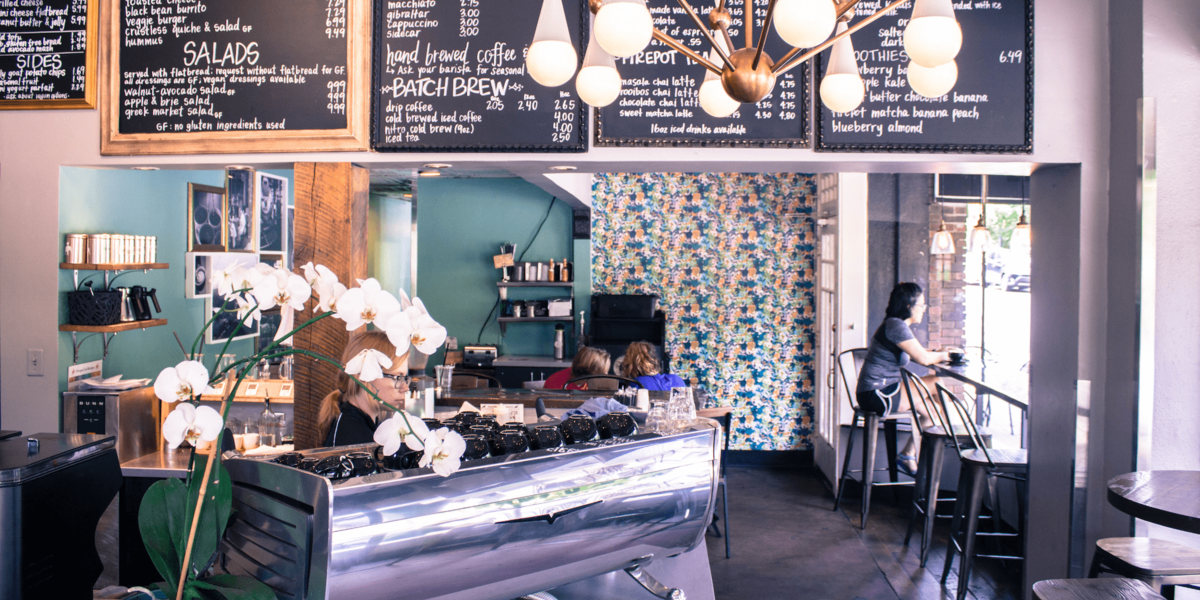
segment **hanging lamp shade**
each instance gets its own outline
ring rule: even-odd
[[[947,230],[944,221],[943,221],[937,231],[932,238],[930,251],[932,255],[951,255],[955,254],[955,248],[952,234]]]
[[[533,41],[527,52],[526,63],[531,77],[540,84],[549,87],[557,87],[569,81],[574,74],[578,63],[578,56],[571,40],[565,14],[561,0],[544,0]]]
[[[984,215],[981,215],[977,223],[973,228],[971,233],[970,246],[971,251],[982,251],[992,246],[992,240],[990,232],[987,228]]]
[[[644,0],[606,0],[596,14],[594,27],[596,40],[611,56],[624,58],[633,56],[641,52],[649,45],[654,30],[653,19]]]
[[[706,69],[705,77],[699,89],[699,101],[703,110],[710,115],[717,118],[725,118],[730,116],[739,109],[741,103],[729,96],[725,89],[720,76]],[[715,49],[709,51],[708,59],[719,64],[720,57]],[[717,38],[718,43],[724,48],[723,39]]]
[[[801,48],[811,48],[825,41],[836,26],[837,18],[836,8],[831,0],[777,0],[773,23],[778,35],[790,45]]]
[[[1031,249],[1031,228],[1027,221],[1023,209],[1022,213],[1011,235],[1010,242],[1010,249],[1027,252]]]
[[[927,68],[934,68],[945,64],[956,57],[962,45],[962,31],[954,16],[952,0],[915,0],[910,22],[904,31],[904,47],[911,60]]]
[[[599,107],[607,106],[616,100],[620,94],[622,83],[621,77],[615,66],[615,59],[596,41],[596,29],[593,25],[583,65],[576,79],[576,88],[582,100],[590,106]]]
[[[846,36],[834,44],[832,48],[827,69],[820,85],[820,93],[823,104],[835,113],[848,113],[859,107],[865,96],[865,86],[859,73],[850,36]],[[846,22],[838,22],[837,33],[847,30]]]
[[[924,67],[915,62],[910,62],[907,68],[907,75],[910,86],[917,94],[927,98],[938,98],[949,93],[956,83],[958,75],[957,63],[953,60],[945,64],[934,68]]]

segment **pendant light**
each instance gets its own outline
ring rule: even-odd
[[[951,255],[955,254],[955,248],[952,234],[947,230],[944,220],[944,202],[939,199],[939,206],[941,210],[941,222],[939,228],[932,238],[930,253],[933,255]]]
[[[973,228],[971,233],[970,246],[971,251],[982,251],[992,246],[992,238],[986,224],[988,187],[988,175],[982,175],[981,212],[977,223]]]
[[[931,68],[924,67],[914,61],[910,61],[907,68],[907,75],[910,86],[917,94],[927,98],[939,98],[949,93],[956,83],[958,75],[958,70],[956,62],[952,60],[947,63],[937,67]]]
[[[837,24],[837,10],[832,0],[777,0],[773,22],[777,34],[787,43],[798,48],[811,48],[826,40]]]
[[[576,89],[582,100],[590,106],[601,107],[609,105],[619,97],[622,84],[621,78],[616,69],[614,58],[597,42],[596,35],[597,29],[593,26],[583,65],[576,80]]]
[[[865,86],[859,73],[850,36],[846,36],[833,45],[826,71],[820,86],[820,93],[823,104],[835,113],[849,113],[860,106],[865,96]],[[837,24],[837,34],[847,30],[845,20]]]
[[[653,19],[644,0],[606,0],[595,15],[595,38],[607,52],[615,57],[625,58],[633,56],[641,52],[649,45],[654,29]]]
[[[727,118],[739,109],[741,103],[730,97],[724,88],[724,85],[720,76],[710,71],[706,71],[705,77],[699,89],[699,101],[703,110],[710,115],[717,118]],[[709,54],[709,59],[715,62],[721,60],[717,51],[714,47]],[[724,42],[721,38],[717,38],[717,42],[724,50]]]
[[[946,64],[957,56],[962,44],[962,31],[954,16],[952,0],[915,0],[911,19],[904,32],[904,48],[912,61],[928,68],[933,68]]]
[[[1022,212],[1010,238],[1010,249],[1023,252],[1029,252],[1031,249],[1031,228],[1027,221],[1025,211],[1025,202],[1023,198],[1022,205]]]
[[[528,50],[526,62],[531,77],[538,83],[547,87],[556,87],[568,82],[575,73],[578,61],[578,56],[571,41],[562,0],[544,0],[533,41]]]

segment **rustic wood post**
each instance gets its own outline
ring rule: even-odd
[[[349,163],[294,163],[295,214],[294,221],[294,265],[296,269],[310,261],[330,268],[346,286],[355,288],[357,279],[367,278],[367,228],[369,205],[369,171]],[[321,400],[336,387],[338,371],[332,365],[297,356],[293,375],[296,389],[294,411],[295,446],[297,450],[321,446],[324,435],[317,422]],[[295,335],[295,347],[322,353],[338,361],[349,336],[343,322],[326,318]],[[311,308],[296,317],[297,325],[314,316]]]

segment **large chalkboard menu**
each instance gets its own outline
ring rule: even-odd
[[[368,62],[365,45],[369,39],[369,0],[110,0],[105,18],[110,38],[108,103],[102,153],[157,153],[351,150],[366,149],[366,113],[362,109]]]
[[[526,72],[525,55],[533,39],[543,0],[376,0],[373,102],[373,148],[379,151],[511,151],[586,152],[587,126],[586,111],[574,88],[574,79],[554,89],[540,85]],[[575,47],[580,49],[580,39],[587,39],[586,1],[565,0],[566,17]]]
[[[729,118],[714,118],[700,107],[697,93],[706,73],[706,69],[655,39],[641,54],[615,61],[623,81],[621,96],[613,104],[596,110],[596,146],[733,146],[784,147],[803,146],[808,144],[808,65],[801,65],[778,77],[773,92],[756,104],[745,104]],[[692,20],[674,0],[650,0],[648,4],[657,28],[707,58],[711,46]],[[745,45],[744,0],[726,0],[733,22],[728,31],[737,49]],[[791,48],[772,29],[764,52],[774,60],[780,60]],[[754,0],[755,25],[752,31],[756,43],[767,11],[768,0]],[[691,3],[706,24],[714,2]]]
[[[0,0],[0,109],[94,108],[96,95],[95,88],[98,0]]]
[[[1033,31],[1032,0],[955,0],[955,14],[963,33],[963,46],[956,60],[959,73],[957,84],[947,96],[927,99],[913,92],[907,81],[908,56],[903,50],[903,31],[911,12],[911,2],[867,26],[852,37],[868,97],[855,112],[836,115],[822,105],[820,112],[816,149],[820,151],[875,151],[973,153],[1032,153],[1033,103]],[[874,13],[873,8],[859,8],[859,17]]]

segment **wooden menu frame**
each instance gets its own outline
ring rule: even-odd
[[[101,111],[101,155],[206,154],[235,153],[358,151],[367,151],[370,147],[371,18],[372,0],[347,0],[347,68],[346,129],[302,130],[122,134],[118,130],[121,105],[120,92],[121,8],[122,0],[90,0],[104,3],[101,25],[105,41],[101,56],[100,92],[105,104]]]
[[[84,98],[71,99],[29,100],[0,100],[0,110],[37,110],[60,109],[96,109],[98,57],[100,23],[99,5],[102,0],[87,0],[87,9]]]

